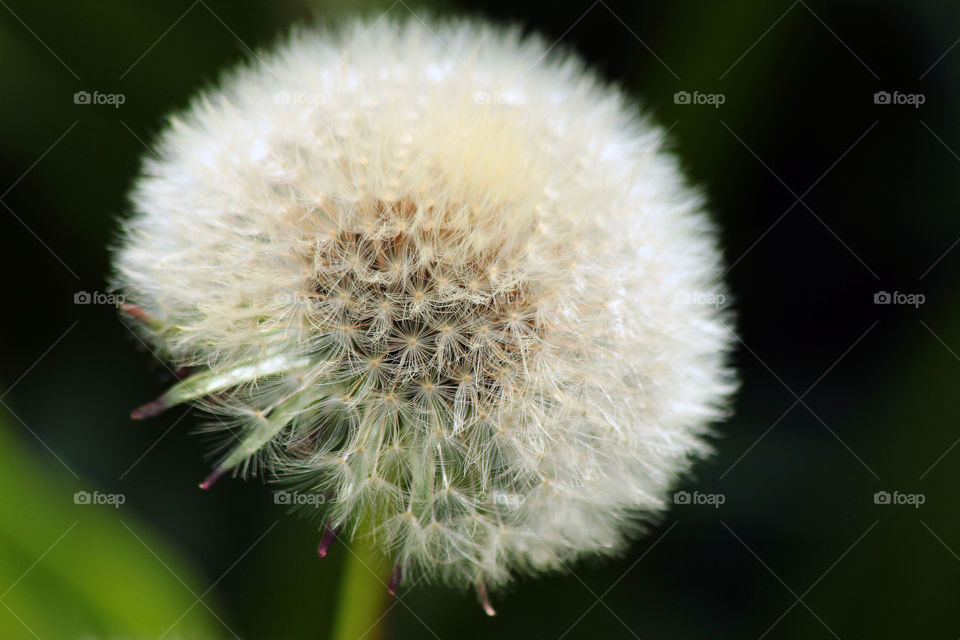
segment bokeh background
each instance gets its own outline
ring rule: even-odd
[[[260,482],[225,481],[208,493],[195,488],[207,471],[199,416],[182,408],[141,424],[128,419],[129,409],[160,394],[172,376],[120,323],[111,304],[74,304],[77,292],[106,292],[110,245],[132,178],[167,112],[185,106],[190,95],[300,21],[349,14],[469,13],[522,24],[576,50],[632,94],[665,129],[691,177],[705,188],[722,231],[742,343],[736,357],[744,379],[735,417],[718,428],[718,453],[679,488],[705,504],[678,504],[619,561],[576,564],[567,574],[525,580],[495,598],[499,616],[487,620],[472,594],[416,587],[395,600],[387,628],[391,638],[956,638],[960,633],[960,551],[958,383],[960,379],[960,216],[960,4],[933,1],[821,0],[638,2],[576,0],[413,3],[207,0],[0,0],[0,308],[0,638],[323,638],[329,626],[344,551],[316,559],[317,531],[287,514]],[[124,94],[122,106],[74,104],[77,91]],[[81,491],[115,498],[124,504],[74,504]],[[876,304],[879,292],[906,294],[917,304]]]

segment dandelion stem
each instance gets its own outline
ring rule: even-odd
[[[385,581],[392,571],[392,566],[388,559],[374,546],[370,536],[356,535],[349,546],[341,580],[340,593],[333,626],[332,640],[378,640],[383,637],[383,623],[386,617],[385,606],[389,596]]]

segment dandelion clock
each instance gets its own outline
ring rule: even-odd
[[[323,556],[337,534],[386,567],[383,590],[419,579],[475,588],[490,613],[490,594],[516,576],[554,570],[585,556],[617,554],[644,523],[663,512],[670,489],[694,461],[709,453],[710,424],[725,415],[736,382],[726,362],[733,334],[727,313],[698,299],[722,292],[720,253],[700,195],[686,183],[658,128],[646,121],[620,91],[602,82],[577,57],[559,53],[538,37],[466,21],[424,23],[411,19],[362,21],[297,32],[273,51],[230,73],[168,122],[132,191],[132,208],[114,254],[115,284],[127,299],[126,317],[163,358],[188,373],[159,399],[133,412],[144,419],[182,402],[201,407],[220,434],[218,458],[204,489],[222,476],[260,476],[309,497],[298,509],[317,523]]]

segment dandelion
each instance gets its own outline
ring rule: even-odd
[[[318,552],[325,556],[335,536],[363,535],[392,560],[390,591],[412,576],[476,587],[488,609],[487,591],[504,585],[514,574],[554,570],[584,555],[615,555],[638,527],[665,510],[668,491],[695,460],[709,453],[709,424],[725,415],[735,383],[726,361],[732,337],[729,316],[717,305],[690,302],[706,296],[722,299],[721,260],[699,193],[687,185],[658,128],[641,118],[619,90],[604,84],[574,56],[558,54],[540,38],[469,22],[433,23],[384,19],[296,33],[274,53],[227,76],[168,124],[132,193],[133,209],[115,255],[116,282],[140,331],[170,362],[191,372],[160,398],[133,413],[146,418],[177,404],[191,403],[210,412],[226,449],[204,488],[223,475],[261,474],[323,497],[308,508],[325,532]]]

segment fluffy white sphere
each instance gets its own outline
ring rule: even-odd
[[[273,53],[233,73],[171,120],[133,191],[133,209],[116,254],[116,279],[147,335],[174,364],[201,369],[137,415],[143,418],[177,402],[199,402],[233,429],[218,473],[263,471],[323,496],[322,518],[333,526],[370,531],[406,572],[422,572],[455,584],[502,585],[513,571],[550,569],[584,554],[613,554],[639,522],[663,510],[670,487],[708,447],[708,424],[723,416],[735,383],[726,362],[732,335],[729,317],[714,302],[723,300],[720,256],[699,195],[687,185],[660,135],[617,90],[603,83],[575,57],[555,53],[542,39],[470,22],[434,23],[383,20],[297,33]]]

